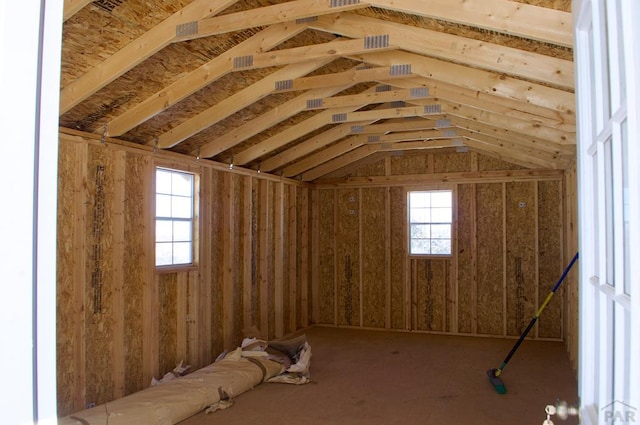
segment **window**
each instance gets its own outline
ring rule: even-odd
[[[179,265],[193,265],[194,197],[194,174],[162,168],[156,168],[156,266]]]
[[[432,191],[412,191],[408,193],[409,229],[409,251],[411,255],[451,255],[452,249],[452,190],[434,190]]]

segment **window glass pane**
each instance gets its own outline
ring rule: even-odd
[[[173,244],[173,264],[187,264],[192,262],[191,249],[191,242],[177,242]]]
[[[156,193],[172,194],[171,193],[172,174],[170,171],[159,169],[157,169],[156,174]]]
[[[430,252],[429,248],[430,244],[429,239],[412,239],[411,242],[411,253],[414,254],[429,254]]]
[[[172,264],[172,243],[156,243],[156,265],[168,265]]]
[[[431,254],[449,255],[451,252],[451,239],[431,239]]]
[[[438,239],[450,239],[451,237],[451,225],[447,224],[441,224],[435,225],[435,224],[431,226],[431,238]]]
[[[593,264],[594,275],[600,278],[601,274],[600,269],[601,248],[599,226],[600,228],[600,220],[599,218],[601,214],[600,207],[601,207],[600,202],[601,195],[598,186],[598,176],[600,172],[598,168],[598,156],[594,155],[592,158],[592,176],[593,182],[592,182],[594,190],[592,192],[593,200],[593,224],[595,228],[593,230],[594,241],[593,258],[594,259]]]
[[[156,220],[156,242],[172,242],[172,222],[168,220]]]
[[[412,208],[410,211],[410,222],[425,223],[431,221],[431,209],[427,208]]]
[[[192,218],[192,202],[191,198],[180,197],[174,196],[172,199],[172,217],[177,218]]]
[[[612,79],[610,76],[610,63],[609,38],[608,18],[607,14],[608,10],[604,1],[599,4],[602,7],[601,22],[602,37],[601,42],[601,53],[604,60],[602,64],[602,73],[601,78],[603,89],[603,101],[605,122],[608,121],[611,116],[611,90],[610,83]]]
[[[422,208],[431,206],[431,194],[428,192],[410,192],[410,204],[411,208]]]
[[[605,184],[605,204],[606,248],[606,282],[610,285],[614,285],[615,279],[614,224],[613,197],[613,169],[612,146],[611,138],[604,143],[604,164],[605,168],[604,172]]]
[[[433,223],[447,223],[451,222],[452,212],[452,208],[431,208],[432,216],[431,218]]]
[[[408,198],[409,204],[409,247],[411,255],[451,255],[452,216],[453,204],[452,198],[453,192],[449,190],[436,190],[434,191],[423,191],[409,192]]]
[[[185,172],[156,168],[156,229],[156,265],[193,264],[193,233],[194,175]]]
[[[172,194],[175,195],[191,197],[192,196],[193,176],[189,174],[181,173],[173,173],[172,188]]]
[[[192,226],[191,221],[173,221],[173,240],[181,242],[190,241],[193,239],[191,234],[192,230]]]
[[[171,217],[171,196],[167,195],[157,194],[156,197],[156,217]]]
[[[619,104],[623,104],[626,97],[626,64],[624,44],[623,26],[620,24],[614,26],[616,32],[617,42],[617,47],[616,51],[619,56],[617,62],[617,67],[619,71],[619,78],[617,78],[617,82],[620,86],[619,90],[621,98]],[[620,0],[617,0],[614,5],[615,9],[616,18],[615,18],[618,23],[622,23],[622,6]]]
[[[431,193],[431,197],[432,207],[452,207],[452,191],[439,191]]]
[[[412,224],[411,227],[411,238],[430,238],[430,225],[422,225]]]
[[[622,166],[623,182],[623,250],[624,272],[624,277],[623,292],[630,296],[630,283],[631,278],[630,265],[631,260],[630,257],[630,221],[629,206],[630,202],[629,197],[629,165],[628,142],[628,135],[627,120],[624,120],[621,125]]]

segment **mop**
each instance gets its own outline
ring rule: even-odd
[[[551,299],[579,257],[577,252],[557,282],[540,307],[535,315],[531,320],[528,325],[502,363],[499,368],[487,370],[487,374],[491,383],[499,394],[506,394],[506,388],[499,376],[500,376],[507,364],[526,337],[529,332],[537,321],[540,315]]]

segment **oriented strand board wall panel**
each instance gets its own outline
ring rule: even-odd
[[[477,212],[477,248],[478,254],[477,277],[477,311],[478,317],[477,330],[478,334],[503,335],[503,316],[504,312],[503,299],[504,294],[503,281],[503,248],[503,184],[476,184]]]
[[[242,178],[242,192],[236,195],[240,197],[241,204],[240,209],[242,213],[239,215],[240,225],[240,235],[241,247],[240,252],[241,256],[240,260],[242,292],[242,323],[254,324],[253,308],[254,304],[252,291],[254,274],[254,264],[252,260],[253,254],[254,242],[252,222],[253,216],[253,197],[254,191],[252,186],[254,178],[246,176]]]
[[[429,166],[429,156],[424,154],[413,154],[409,153],[398,156],[391,157],[391,175],[420,174],[432,173],[434,171]]]
[[[113,328],[112,336],[113,366],[111,371],[114,388],[113,397],[119,398],[125,395],[125,328],[124,316],[125,300],[123,291],[124,277],[124,264],[126,236],[124,229],[126,218],[125,214],[126,192],[126,170],[127,152],[118,151],[114,153],[113,168],[113,196],[112,207],[110,211],[113,238],[112,251],[112,306]]]
[[[484,155],[478,155],[478,170],[481,171],[513,170],[520,169],[524,167],[495,158]]]
[[[341,325],[474,335],[518,336],[535,312],[546,288],[539,287],[542,270],[548,262],[541,251],[547,244],[562,246],[561,194],[556,190],[562,185],[559,174],[549,180],[532,178],[531,174],[510,172],[523,167],[476,153],[455,153],[451,150],[414,152],[385,158],[385,178],[378,177],[340,180],[337,174],[316,190],[319,215],[317,222],[319,249],[323,254],[322,267],[316,275],[320,289],[316,305],[324,312],[324,323]],[[436,189],[445,187],[455,189],[453,255],[448,259],[411,257],[407,253],[407,230],[406,191],[414,188]],[[374,162],[370,161],[357,169],[341,170],[341,175],[364,176]],[[563,335],[536,329],[530,337],[560,339]],[[353,322],[356,301],[360,301],[361,323]],[[460,183],[448,183],[432,173],[444,174]],[[362,280],[358,286],[354,282],[359,276]],[[359,300],[353,293],[361,290]],[[397,176],[407,175],[406,182]],[[482,171],[493,171],[488,176]],[[554,199],[550,204],[543,199]]]
[[[285,241],[285,256],[287,260],[283,273],[286,277],[287,287],[284,292],[286,317],[284,325],[284,331],[287,335],[297,329],[299,305],[299,287],[298,270],[299,262],[298,257],[299,253],[297,240],[298,236],[297,208],[298,200],[298,188],[291,186],[286,189],[286,203],[287,219],[285,222],[287,233]]]
[[[476,330],[474,324],[476,316],[475,308],[476,304],[475,253],[475,185],[469,184],[459,184],[457,188],[457,205],[458,209],[456,230],[457,234],[457,292],[458,314],[458,333],[472,333]]]
[[[86,236],[87,234],[86,256],[90,263],[87,270],[85,321],[86,325],[85,332],[89,335],[102,335],[104,338],[91,338],[86,341],[86,394],[87,402],[101,404],[113,398],[113,385],[110,373],[111,369],[112,349],[111,339],[113,322],[111,305],[112,271],[112,242],[110,207],[113,203],[113,170],[112,151],[103,148],[89,149],[87,189],[89,195],[87,207]]]
[[[81,361],[78,355],[83,352],[84,341],[76,337],[83,332],[83,320],[74,320],[79,316],[76,308],[75,285],[84,279],[84,275],[78,277],[73,273],[78,267],[77,262],[82,261],[84,257],[74,255],[75,245],[72,241],[76,240],[78,232],[84,229],[85,214],[84,209],[84,181],[82,170],[78,169],[77,164],[85,165],[87,145],[60,144],[59,151],[58,172],[60,177],[58,184],[57,245],[58,260],[56,268],[57,276],[56,298],[57,317],[66,317],[70,320],[58,320],[56,333],[57,353],[56,361],[58,374],[57,385],[58,409],[68,413],[74,411],[76,385],[84,379],[84,368],[76,367]],[[84,270],[84,265],[79,269]]]
[[[446,153],[441,153],[433,155],[434,159],[434,173],[455,172],[460,172],[471,171],[471,153],[464,153],[448,152]]]
[[[335,324],[336,317],[335,310],[336,305],[335,300],[336,290],[335,286],[336,272],[335,228],[336,224],[334,218],[335,196],[335,190],[320,190],[318,194],[319,198],[318,207],[319,211],[318,216],[319,225],[318,254],[318,265],[319,289],[318,287],[320,307],[318,319],[320,324]]]
[[[560,181],[538,182],[539,208],[539,247],[540,259],[539,263],[540,295],[540,304],[553,288],[566,266],[563,261],[562,239],[560,237],[562,230],[562,186]],[[557,296],[567,289],[562,286],[543,312],[538,322],[538,336],[546,338],[562,338],[562,296]],[[567,264],[576,252],[566,255]]]
[[[386,286],[385,271],[388,266],[385,260],[385,210],[386,188],[362,188],[361,209],[362,244],[362,326],[381,328],[385,327],[387,287]]]
[[[267,297],[266,301],[268,321],[267,331],[263,336],[268,339],[276,336],[276,309],[275,296],[276,274],[275,270],[276,266],[275,263],[279,257],[275,255],[276,232],[275,223],[276,219],[275,214],[276,192],[276,186],[278,183],[272,182],[268,182],[268,188],[267,195],[270,202],[267,203],[268,239],[267,247],[269,251],[267,269],[267,283],[266,287],[267,293]]]
[[[449,283],[449,273],[450,261],[446,260],[430,259],[417,259],[411,261],[413,280],[415,287],[413,288],[415,296],[413,300],[414,312],[414,329],[430,331],[435,331],[442,332],[446,331],[445,326],[445,305],[446,288]]]
[[[272,338],[276,329],[294,332],[308,320],[309,291],[301,288],[309,282],[308,259],[293,267],[297,252],[309,254],[309,201],[302,202],[305,212],[298,211],[297,190],[303,186],[298,182],[266,174],[259,176],[241,169],[231,171],[214,162],[148,150],[122,142],[110,140],[103,144],[86,135],[61,135],[59,167],[58,262],[57,288],[58,298],[58,414],[66,415],[85,408],[90,403],[107,403],[117,397],[146,388],[152,379],[173,369],[183,359],[195,369],[208,364],[226,347],[233,348],[241,342],[241,329],[254,325],[266,328],[265,337]],[[154,186],[156,165],[198,174],[199,198],[196,266],[157,270],[154,264]],[[280,241],[280,254],[274,254],[276,240]],[[308,306],[302,311],[298,322],[297,306]],[[277,289],[280,302],[273,300]]]
[[[358,168],[355,174],[357,176],[381,176],[385,175],[386,170],[385,161],[384,159],[369,163]]]
[[[390,213],[391,229],[390,240],[391,250],[390,260],[391,276],[390,289],[391,297],[390,303],[391,315],[391,322],[390,327],[393,329],[404,329],[406,316],[405,301],[407,295],[405,289],[405,283],[407,278],[406,261],[406,253],[407,249],[406,242],[406,219],[407,215],[406,208],[406,195],[403,187],[392,187],[390,190],[391,204]]]
[[[200,182],[200,234],[204,236],[200,238],[200,261],[201,265],[194,279],[190,279],[190,288],[194,293],[192,297],[189,293],[189,337],[197,332],[199,347],[198,363],[193,364],[204,365],[211,363],[213,359],[213,336],[212,309],[213,289],[211,284],[213,252],[214,248],[211,238],[205,236],[213,228],[215,204],[211,196],[214,170],[205,166],[202,171]]]
[[[125,232],[128,236],[126,240],[124,263],[124,274],[123,294],[126,301],[124,310],[125,332],[125,393],[129,394],[144,388],[149,382],[143,382],[142,369],[143,358],[142,360],[143,311],[142,307],[144,278],[145,249],[139,230],[146,228],[146,218],[148,214],[143,203],[145,186],[149,180],[149,176],[145,175],[147,167],[145,157],[136,155],[129,155],[127,160],[126,177],[127,184],[125,210]]]
[[[296,328],[303,328],[308,326],[310,322],[310,313],[312,310],[312,302],[310,283],[308,276],[311,263],[310,230],[311,205],[310,198],[310,190],[306,188],[297,188],[297,200],[296,205],[300,206],[296,209],[297,237],[298,244],[295,244],[301,248],[297,251],[297,274],[298,302],[296,320]]]
[[[205,238],[209,238],[212,242],[211,259],[212,257],[210,275],[205,279],[211,283],[212,293],[212,297],[210,303],[212,312],[211,317],[212,335],[212,350],[215,354],[224,351],[223,330],[223,325],[224,321],[223,316],[223,253],[225,248],[220,237],[223,233],[224,225],[223,226],[224,213],[220,206],[220,201],[224,195],[224,190],[223,179],[224,173],[220,171],[213,171],[210,188],[211,192],[207,196],[217,201],[216,206],[212,211],[211,228],[204,230]]]
[[[360,256],[360,225],[361,211],[359,207],[360,195],[358,189],[338,189],[338,201],[336,210],[337,218],[336,258],[337,270],[337,321],[338,325],[360,326]]]
[[[522,333],[537,310],[537,297],[536,248],[537,239],[536,194],[536,182],[510,182],[505,184],[506,196],[505,212],[506,216],[506,257],[507,335],[517,336]]]
[[[177,313],[178,301],[178,277],[176,273],[167,273],[159,276],[159,316],[160,320],[159,325],[159,336],[162,343],[159,347],[159,364],[160,376],[172,370],[181,359],[176,359],[177,349],[177,339],[173,336],[177,335],[177,321],[178,317]],[[186,284],[185,280],[181,284]]]
[[[252,301],[251,306],[251,324],[260,327],[260,298],[259,269],[260,265],[259,258],[260,253],[259,248],[259,232],[258,228],[259,216],[259,188],[260,180],[253,178],[251,194],[251,202],[253,206],[251,217],[252,221],[251,226],[251,237],[252,241],[251,246],[252,257],[251,262],[251,297]]]
[[[231,205],[230,213],[233,217],[230,235],[231,242],[227,246],[226,251],[231,253],[231,261],[232,273],[230,281],[233,287],[228,291],[231,293],[231,322],[233,323],[232,330],[230,334],[230,342],[231,348],[235,348],[242,340],[243,317],[242,296],[242,276],[243,269],[241,261],[242,255],[242,247],[243,239],[238,236],[242,234],[242,202],[243,198],[242,193],[243,188],[242,183],[242,177],[228,172],[231,178],[233,195]]]

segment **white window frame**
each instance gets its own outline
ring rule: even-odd
[[[455,229],[456,207],[456,193],[453,187],[418,187],[407,189],[406,194],[407,216],[407,230],[406,234],[407,240],[407,252],[409,256],[415,258],[448,258],[452,257],[455,249]],[[451,218],[449,222],[435,222],[433,221],[425,222],[425,224],[450,224],[450,252],[446,254],[418,253],[412,253],[411,225],[414,224],[411,219],[411,194],[417,192],[449,192],[451,195]]]
[[[154,183],[157,182],[157,176],[159,171],[178,174],[188,175],[192,176],[191,195],[187,196],[170,193],[159,193],[156,184],[154,186],[154,253],[157,253],[159,243],[172,245],[186,242],[190,243],[190,261],[186,262],[176,262],[173,257],[171,263],[163,264],[158,264],[158,260],[157,255],[154,255],[154,263],[157,269],[162,270],[181,268],[191,268],[197,266],[197,256],[198,215],[199,204],[198,199],[199,187],[198,174],[188,170],[160,165],[156,165],[154,172]],[[191,217],[177,217],[172,214],[168,216],[158,216],[157,209],[158,195],[167,195],[178,198],[186,198],[190,199],[191,209]],[[191,235],[190,240],[176,241],[172,234],[172,241],[158,241],[157,227],[159,221],[186,222],[190,224]]]

